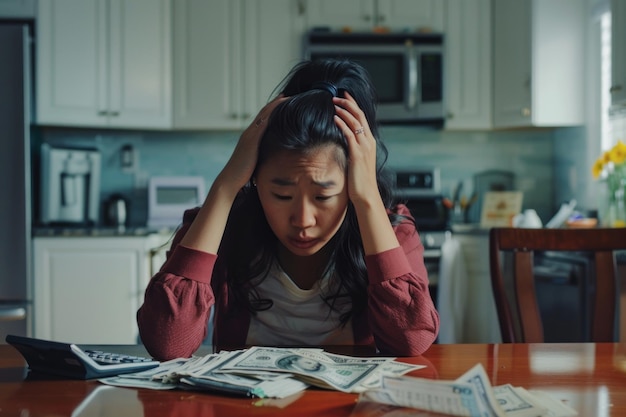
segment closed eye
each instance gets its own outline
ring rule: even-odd
[[[273,194],[273,196],[277,199],[282,201],[286,201],[291,199],[291,196],[285,195]]]
[[[334,196],[318,196],[317,195],[316,200],[321,201],[325,201],[329,200]]]

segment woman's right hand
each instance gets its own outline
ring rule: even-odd
[[[281,94],[263,107],[259,112],[252,123],[246,129],[242,134],[230,158],[216,180],[220,182],[222,185],[227,184],[233,187],[237,191],[243,187],[250,179],[253,174],[257,162],[259,142],[266,128],[268,119],[276,106],[287,98]]]

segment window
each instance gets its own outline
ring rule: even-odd
[[[601,77],[601,149],[604,151],[610,149],[613,145],[615,141],[613,137],[612,126],[612,122],[609,113],[611,102],[611,96],[609,91],[611,86],[611,15],[610,11],[604,11],[600,17],[600,24],[601,32],[600,39],[601,43],[600,47],[601,63],[601,67],[600,71]]]

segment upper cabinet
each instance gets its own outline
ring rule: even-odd
[[[611,111],[623,111],[626,107],[626,10],[626,3],[622,0],[612,0],[611,3],[611,40],[611,49],[612,53],[611,60],[612,69],[611,74],[612,84],[610,88],[611,100]]]
[[[302,7],[299,2],[291,0],[218,0],[176,0],[174,33],[175,119],[177,125],[192,128],[237,129],[248,125],[261,108],[270,100],[274,89],[301,57]]]
[[[134,128],[143,127],[159,128],[171,126],[171,52],[170,0],[135,0],[131,2],[120,0],[48,0],[39,2],[38,10],[37,51],[37,124]]]
[[[380,26],[394,30],[407,30],[412,32],[419,30],[429,30],[441,32],[444,26],[444,1],[438,0],[301,0],[306,2],[306,24],[308,28],[322,27],[337,30],[368,31]]]
[[[447,6],[445,30],[446,66],[446,96],[447,116],[444,128],[451,130],[470,129],[490,129],[492,125],[492,25],[491,0],[449,0]]]
[[[23,18],[34,19],[36,14],[36,6],[37,0],[0,0],[0,18]]]
[[[41,125],[55,125],[147,129],[229,129],[244,127],[270,96],[271,91],[299,57],[300,33],[303,29],[298,27],[296,0],[269,0],[263,2],[263,7],[253,0],[175,0],[46,0],[39,2],[38,14],[37,123]]]
[[[494,101],[493,124],[497,128],[540,126],[569,126],[584,124],[584,73],[584,5],[582,0],[531,0],[527,1],[511,0],[498,0],[494,2],[493,58],[494,62]]]

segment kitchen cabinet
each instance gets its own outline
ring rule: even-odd
[[[583,100],[584,66],[585,1],[581,0],[554,0],[550,1],[534,0],[525,1],[511,0],[498,0],[494,2],[494,53],[494,110],[493,117],[494,127],[565,126],[584,124]]]
[[[626,110],[626,42],[624,41],[626,38],[626,3],[622,0],[611,0],[611,7],[611,80],[612,80],[610,89],[611,99],[611,112],[622,111]]]
[[[327,27],[333,30],[348,28],[355,31],[369,31],[376,27],[385,27],[395,30],[407,30],[413,32],[421,29],[439,32],[443,31],[444,25],[444,2],[440,0],[307,0],[305,8],[307,28]]]
[[[445,128],[449,130],[474,129],[492,129],[492,123],[492,19],[492,0],[448,0],[445,20],[446,72],[446,101],[447,111]]]
[[[143,294],[153,270],[152,254],[169,239],[169,235],[152,234],[144,236],[100,237],[37,237],[33,238],[34,278],[34,337],[52,340],[87,344],[96,343],[131,344],[137,343],[138,333],[135,314],[143,301]]]
[[[27,18],[31,19],[35,18],[36,10],[36,0],[0,0],[0,18]]]
[[[41,125],[56,125],[131,128],[161,128],[171,126],[171,2],[167,0],[135,0],[131,2],[120,0],[47,0],[38,2],[37,25],[37,123]]]
[[[237,129],[246,126],[270,97],[273,90],[300,57],[301,35],[303,31],[297,0],[267,0],[262,3],[252,0],[136,0],[129,2],[118,0],[49,0],[40,2],[38,14],[37,124],[49,125],[157,129]]]
[[[457,233],[453,235],[460,245],[464,263],[466,267],[467,281],[465,286],[467,291],[459,300],[466,305],[466,315],[464,319],[465,329],[465,339],[462,343],[501,343],[501,337],[497,312],[491,286],[491,280],[489,260],[489,235],[487,230],[465,233]]]
[[[203,0],[176,0],[174,37],[175,105],[177,124],[192,128],[237,129],[247,126],[258,112],[270,99],[274,89],[296,63],[301,60],[301,47],[303,28],[302,8],[297,0],[214,0],[210,2]]]

